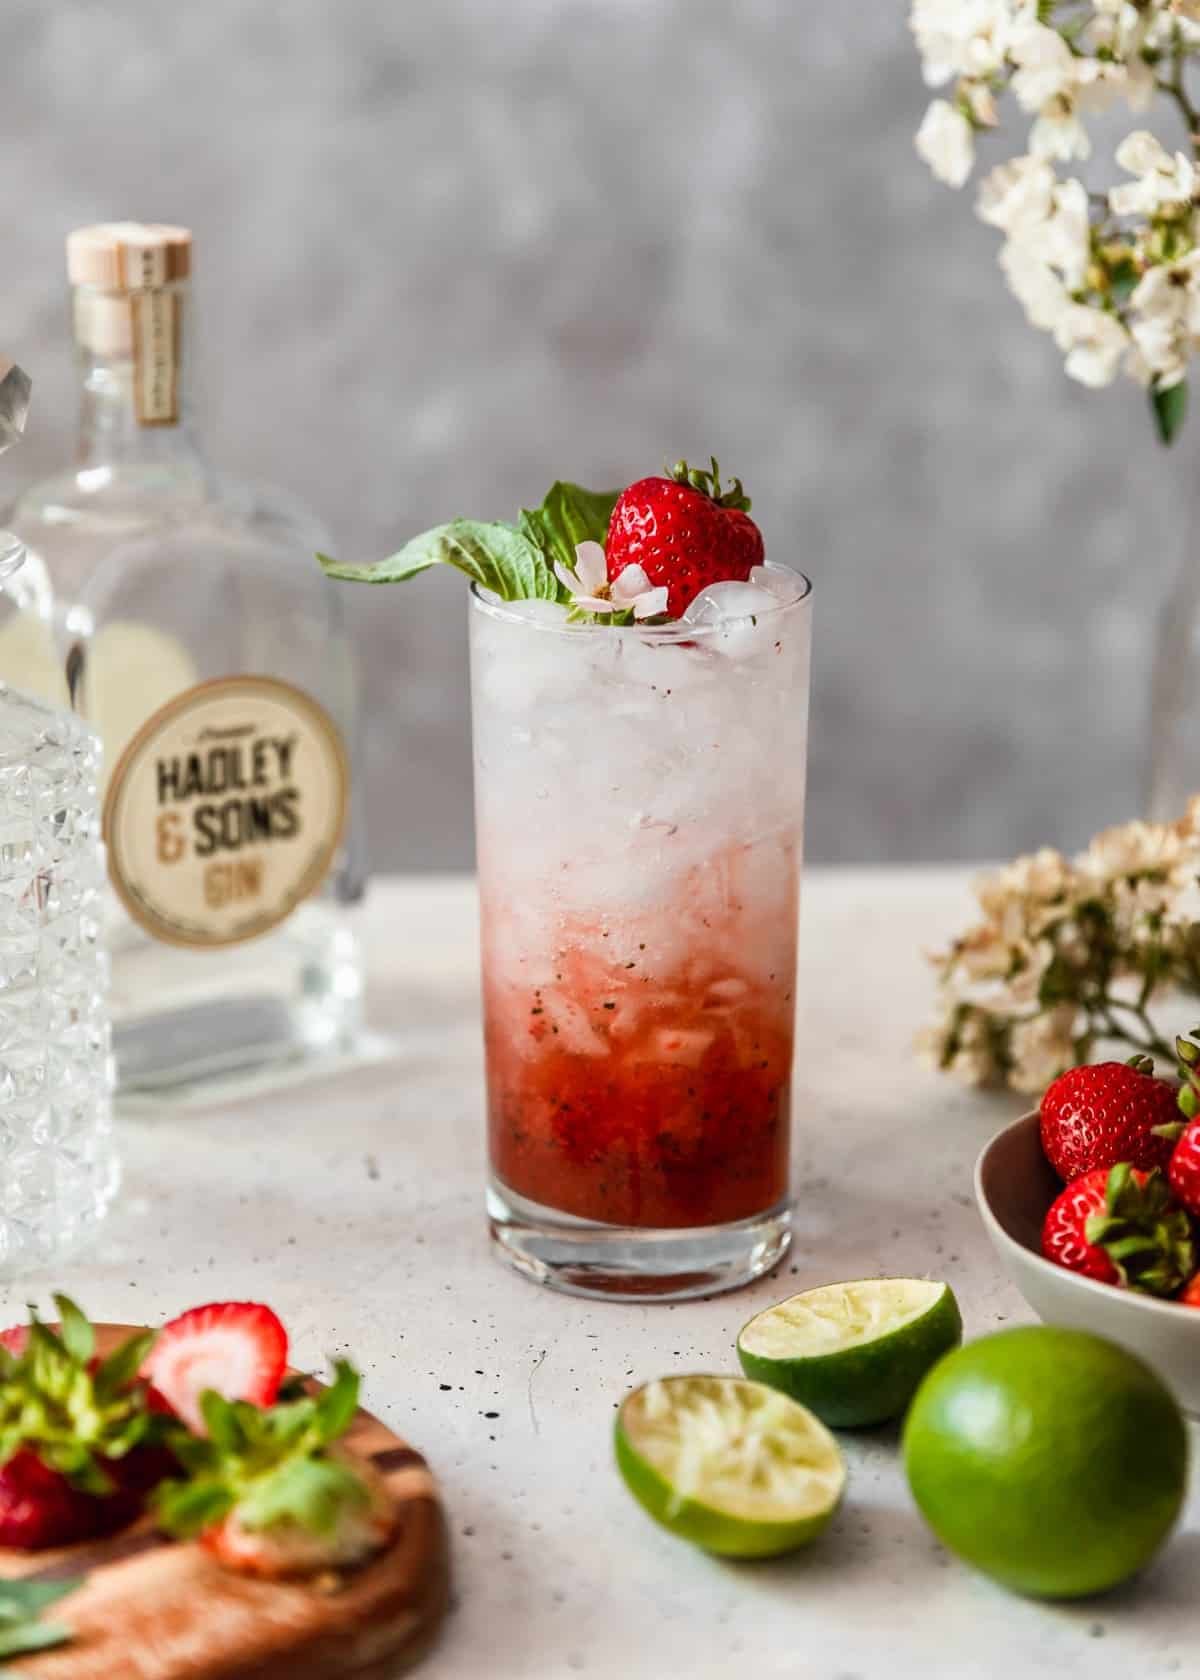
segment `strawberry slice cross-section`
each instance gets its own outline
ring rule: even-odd
[[[288,1343],[284,1325],[270,1308],[260,1303],[226,1302],[194,1307],[164,1326],[141,1372],[171,1409],[194,1433],[205,1433],[199,1399],[207,1390],[214,1390],[228,1400],[244,1400],[263,1407],[274,1403],[286,1370]]]

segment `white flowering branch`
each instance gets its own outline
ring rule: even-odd
[[[1200,111],[1189,90],[1188,73],[1200,56],[1200,0],[912,0],[910,20],[929,86],[953,85],[951,98],[934,98],[917,133],[916,148],[940,180],[961,188],[974,168],[976,135],[1000,125],[1002,101],[1008,96],[1031,120],[1026,151],[993,168],[979,187],[978,214],[1005,235],[999,264],[1033,325],[1053,334],[1070,376],[1091,387],[1106,386],[1122,371],[1149,388],[1160,433],[1169,442],[1185,418],[1188,361],[1200,348]],[[1085,118],[1121,104],[1138,113],[1158,100],[1172,107],[1183,128],[1184,149],[1170,152],[1144,127],[1128,134],[1115,151],[1115,162],[1129,178],[1091,195],[1077,177],[1059,178],[1057,167],[1092,155]]]
[[[918,1036],[918,1052],[925,1061],[972,1085],[1006,1085],[1024,1092],[1039,1092],[1063,1069],[1088,1060],[1099,1042],[1113,1040],[1174,1061],[1173,1041],[1152,1019],[1155,1002],[1171,991],[1200,997],[1200,797],[1179,822],[1165,825],[1136,822],[1098,834],[1087,851],[1072,862],[1047,847],[976,883],[982,919],[933,960],[939,976],[939,1017]]]

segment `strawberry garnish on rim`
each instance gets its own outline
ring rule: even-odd
[[[274,1311],[260,1303],[230,1302],[210,1304],[189,1310],[164,1326],[141,1372],[157,1394],[194,1433],[203,1434],[205,1429],[200,1397],[210,1389],[229,1401],[240,1400],[267,1407],[275,1401],[286,1370],[288,1345],[286,1331]]]
[[[764,563],[764,546],[761,533],[749,516],[751,503],[737,478],[723,491],[715,457],[709,471],[690,468],[685,460],[675,463],[668,476],[643,478],[624,490],[615,503],[608,527],[606,557],[609,582],[614,583],[627,566],[640,565],[652,587],[667,587],[669,615],[678,618],[701,590],[721,580],[746,582],[752,569]]]

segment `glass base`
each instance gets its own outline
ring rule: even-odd
[[[486,1194],[492,1244],[498,1257],[526,1277],[562,1293],[594,1299],[618,1298],[670,1302],[725,1292],[747,1285],[771,1270],[783,1257],[791,1243],[792,1209],[788,1200],[750,1219],[724,1225],[675,1229],[617,1227],[576,1218],[529,1201],[492,1179]]]

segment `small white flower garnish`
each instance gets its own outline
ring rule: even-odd
[[[573,572],[557,560],[554,569],[561,583],[571,593],[574,607],[597,614],[607,614],[632,610],[635,619],[640,621],[667,612],[668,592],[666,587],[652,587],[643,567],[636,564],[625,567],[614,581],[609,583],[604,549],[598,541],[585,541],[575,548],[576,563]]]

